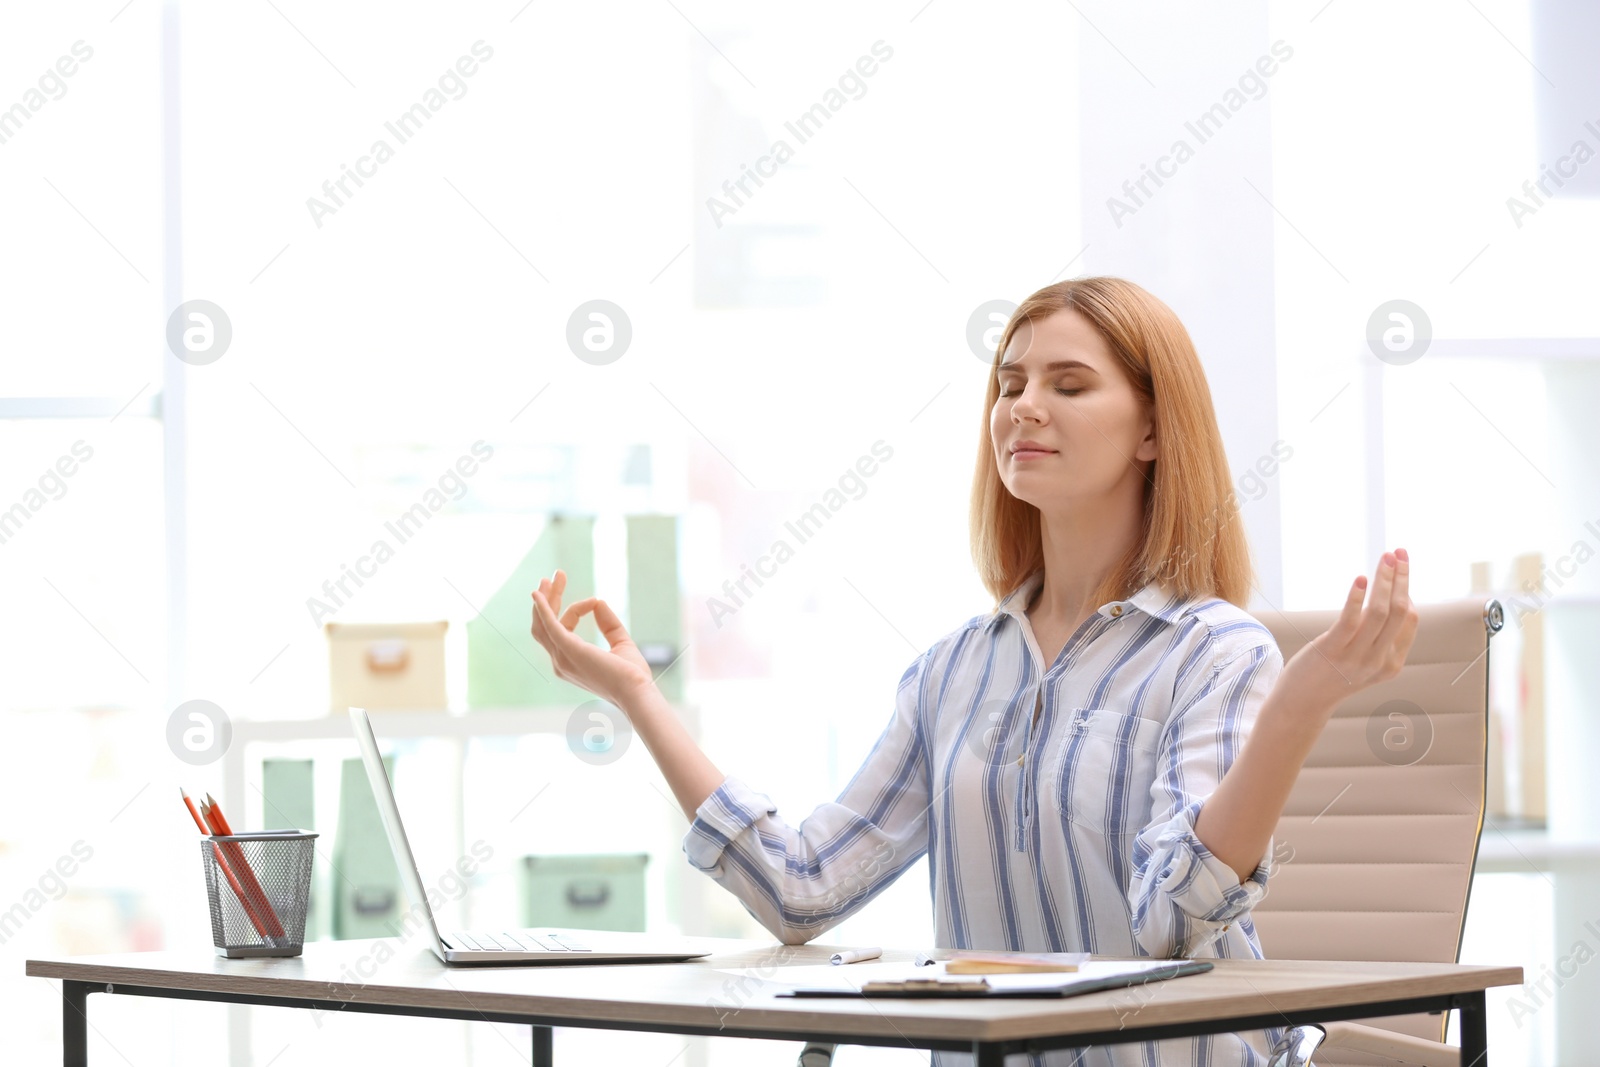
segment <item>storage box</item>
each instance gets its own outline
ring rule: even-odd
[[[593,695],[574,683],[556,677],[548,653],[530,634],[534,603],[530,597],[542,579],[552,578],[558,567],[566,572],[567,582],[562,598],[563,608],[595,594],[593,516],[552,515],[535,543],[492,595],[482,604],[479,614],[467,622],[468,666],[467,700],[469,709],[520,707],[576,706]],[[575,633],[592,642],[601,638],[592,613],[579,620]]]
[[[444,669],[446,621],[410,623],[326,623],[330,657],[330,711],[342,714],[347,708],[441,710],[447,706]]]
[[[532,927],[559,927],[643,933],[646,923],[644,871],[649,855],[639,854],[531,855],[523,858],[523,893],[525,925]]]
[[[346,759],[341,764],[339,812],[332,856],[333,880],[332,936],[337,940],[395,936],[406,904],[401,888],[400,877],[362,759]],[[385,773],[394,781],[394,756],[383,759]]]

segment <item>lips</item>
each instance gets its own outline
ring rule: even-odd
[[[1055,450],[1047,448],[1040,443],[1029,440],[1024,440],[1016,443],[1012,446],[1011,453],[1014,457],[1022,457],[1055,454]]]

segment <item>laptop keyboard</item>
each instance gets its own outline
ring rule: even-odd
[[[457,932],[451,938],[462,947],[476,951],[531,952],[535,951],[558,952],[589,952],[590,948],[562,935],[549,933],[540,935],[532,931],[524,930],[514,934],[510,932],[493,933],[479,932],[470,934]]]

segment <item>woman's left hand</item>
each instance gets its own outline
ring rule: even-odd
[[[1400,672],[1415,636],[1419,615],[1408,594],[1409,556],[1403,548],[1382,556],[1363,609],[1363,600],[1368,584],[1364,575],[1356,577],[1342,611],[1333,626],[1300,649],[1283,668],[1278,685],[1288,684],[1297,697],[1328,713],[1342,700],[1373,684],[1391,679]]]

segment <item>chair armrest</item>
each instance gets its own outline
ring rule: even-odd
[[[1342,1049],[1389,1057],[1401,1063],[1419,1065],[1423,1067],[1461,1067],[1459,1047],[1397,1033],[1359,1023],[1341,1021],[1315,1024],[1326,1032],[1326,1039],[1317,1051],[1324,1054]]]

